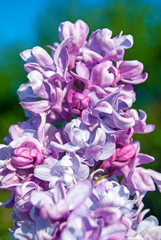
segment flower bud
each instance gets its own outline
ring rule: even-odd
[[[14,150],[14,155],[11,160],[12,165],[16,168],[25,169],[37,166],[39,164],[43,161],[44,157],[43,155],[38,149],[34,148],[24,147],[22,146],[15,149]]]
[[[84,95],[84,94],[74,91],[76,90],[71,89],[68,94],[68,102],[70,106],[70,110],[74,113],[79,114],[81,114],[81,111],[88,108],[89,104],[90,97],[89,99],[89,97]]]

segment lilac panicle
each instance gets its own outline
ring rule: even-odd
[[[80,19],[74,23],[67,21],[60,24],[59,29],[59,35],[60,43],[56,43],[52,46],[47,46],[51,51],[51,55],[41,47],[37,46],[20,53],[21,58],[25,61],[24,68],[27,73],[28,82],[21,84],[17,92],[19,97],[20,103],[24,110],[27,120],[21,123],[13,125],[9,128],[9,135],[4,139],[5,143],[0,145],[0,189],[6,189],[12,191],[9,200],[0,205],[9,208],[13,207],[12,217],[14,221],[14,225],[10,232],[11,239],[20,240],[24,239],[41,240],[112,240],[152,239],[159,240],[161,235],[161,228],[156,217],[150,216],[143,219],[148,210],[144,209],[143,198],[148,191],[155,191],[156,187],[161,191],[161,174],[151,169],[143,168],[143,164],[153,162],[154,158],[146,154],[140,153],[140,145],[138,141],[134,141],[133,137],[135,133],[147,134],[153,131],[155,127],[151,124],[147,124],[147,114],[142,110],[138,111],[132,108],[137,96],[132,85],[140,84],[147,80],[148,74],[143,71],[144,65],[139,60],[124,60],[125,51],[133,46],[133,37],[129,34],[124,36],[122,31],[116,36],[112,37],[112,31],[107,28],[97,30],[89,36],[89,26]]]

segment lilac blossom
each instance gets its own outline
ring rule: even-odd
[[[21,138],[17,140],[11,142],[8,147],[11,155],[9,160],[6,163],[7,168],[12,170],[13,169],[27,169],[35,166],[43,162],[44,158],[44,156],[42,152],[41,151],[41,145],[36,139],[24,136],[24,137]]]
[[[73,83],[72,78],[67,72],[68,62],[68,54],[66,48],[69,41],[65,41],[65,42],[59,45],[54,53],[53,60],[46,51],[39,47],[36,47],[31,50],[27,50],[21,53],[22,59],[28,62],[24,65],[27,72],[29,72],[28,76],[29,82],[25,84],[22,84],[18,90],[18,94],[20,99],[20,102],[24,109],[31,112],[35,114],[39,114],[45,112],[55,111],[59,113],[62,111],[63,100],[66,96],[66,93]],[[64,111],[68,117],[67,110],[65,110],[66,106],[64,106]],[[37,98],[43,99],[37,102]],[[65,52],[62,57],[61,53]]]
[[[31,198],[31,202],[40,212],[39,223],[41,227],[41,233],[37,228],[37,221],[38,221],[36,209],[31,210],[32,221],[20,221],[15,231],[15,236],[20,236],[17,234],[23,233],[26,238],[30,234],[33,239],[37,239],[38,236],[43,236],[44,230],[40,222],[44,222],[46,229],[46,240],[50,236],[49,231],[53,230],[54,234],[51,236],[55,239],[95,239],[109,239],[115,236],[116,238],[124,239],[126,235],[135,212],[133,209],[134,201],[129,199],[130,194],[127,188],[118,184],[117,182],[102,181],[93,186],[91,180],[79,181],[67,192],[59,182],[50,192],[33,191],[30,197]],[[32,223],[33,220],[32,228],[27,227],[26,232],[23,228]],[[61,232],[62,223],[64,226]]]
[[[74,119],[64,127],[64,134],[68,135],[67,136],[68,142],[63,145],[59,144],[55,142],[51,142],[51,144],[55,150],[55,151],[64,152],[64,151],[69,152],[75,152],[81,157],[85,159],[90,166],[94,165],[94,160],[96,161],[100,160],[104,160],[109,157],[113,154],[115,148],[115,144],[114,137],[109,135],[106,135],[104,131],[100,128],[97,128],[92,131],[83,123],[82,123],[80,118],[76,118],[78,119]]]
[[[134,61],[121,61],[118,63],[117,74],[116,78],[115,79],[115,84],[120,81],[124,83],[137,84],[139,84],[147,80],[148,74],[146,73],[142,74],[143,68],[143,64],[140,62],[136,60],[132,60]]]
[[[77,20],[74,24],[68,21],[61,23],[59,27],[59,37],[62,42],[65,39],[69,39],[67,38],[72,37],[71,49],[76,51],[76,53],[79,52],[80,47],[83,45],[86,40],[87,34],[88,36],[89,29],[86,23],[80,20]]]
[[[161,226],[157,226],[159,225],[158,220],[156,217],[151,215],[139,223],[135,231],[131,229],[130,230],[127,236],[128,236],[127,239],[129,240],[133,240],[137,239],[139,240],[148,239],[152,240],[154,239],[159,240],[161,237]]]
[[[10,129],[10,135],[5,139],[9,144],[3,146],[0,150],[0,154],[3,158],[3,167],[0,172],[0,179],[1,189],[5,188],[11,190],[17,186],[19,186],[21,182],[25,181],[25,179],[30,179],[33,175],[33,170],[35,166],[43,162],[45,157],[44,152],[43,154],[44,147],[40,140],[40,138],[38,137],[41,125],[41,122],[37,121],[38,128],[34,129],[32,125],[28,122],[29,123],[22,123],[18,125],[13,125]]]
[[[88,68],[85,64],[79,61],[80,62],[76,63],[76,73],[72,72],[70,73],[77,79],[83,82],[84,83],[86,88],[99,87],[103,88],[102,90],[102,92],[105,87],[112,86],[114,85],[116,74],[117,76],[117,69],[116,69],[111,61],[105,60],[107,61],[103,61],[97,64],[90,70]]]
[[[135,133],[148,133],[152,132],[155,128],[156,127],[152,124],[146,124],[147,115],[146,114],[143,110],[139,110],[140,114],[140,116],[139,116],[137,111],[135,109],[131,109],[127,111],[129,115],[135,119],[135,125],[133,127]]]
[[[19,221],[17,225],[17,227],[13,233],[13,239],[17,239],[20,240],[25,239],[25,240],[29,239],[34,240],[43,240],[43,239],[47,240],[51,240],[55,239],[53,238],[57,229],[57,225],[52,225],[46,220],[39,217],[40,218],[36,218],[36,221]]]
[[[114,61],[118,61],[122,60],[124,53],[125,49],[132,47],[133,43],[133,37],[130,35],[123,35],[122,37],[122,32],[117,36],[115,38],[111,39],[112,34],[111,30],[105,28],[105,29],[100,30],[98,29],[97,31],[93,32],[89,39],[87,46],[83,49],[83,53],[84,61],[90,65],[96,63],[94,62],[99,62],[103,60],[104,59],[106,59]]]
[[[71,39],[71,40],[68,46],[69,62],[69,67],[72,69],[74,67],[76,59],[76,56],[81,52],[81,48],[82,48],[86,41],[87,36],[89,31],[88,25],[84,22],[80,20],[77,20],[74,24],[68,21],[61,23],[59,27],[59,38],[61,41],[65,41],[66,40]]]
[[[25,182],[21,185],[16,187],[15,192],[15,198],[14,196],[15,204],[14,206],[15,214],[19,220],[20,219],[21,221],[28,220],[32,220],[30,216],[30,212],[32,208],[32,205],[30,201],[30,196],[31,192],[36,190],[38,191],[42,190],[42,187],[41,187],[33,181],[27,181],[29,182]]]
[[[122,172],[124,176],[121,183],[127,185],[131,192],[132,193],[135,191],[139,191],[139,193],[145,195],[147,191],[155,191],[155,184],[156,184],[160,192],[161,190],[161,174],[155,171],[150,169],[146,169],[142,167],[140,167],[140,165],[149,163],[154,161],[154,158],[148,155],[140,153],[140,147],[139,142],[136,146],[137,150],[136,151],[135,158],[134,156],[133,161],[131,161],[126,165],[121,168],[121,172]]]
[[[82,180],[87,178],[89,174],[89,168],[87,165],[83,164],[81,164],[81,160],[79,156],[73,153],[69,153],[71,154],[66,155],[60,160],[56,162],[53,166],[48,166],[44,164],[45,165],[39,165],[35,168],[34,173],[35,177],[36,177],[42,180],[49,181],[50,183],[50,188],[53,188],[55,184],[59,181],[62,181],[63,184],[65,184],[65,186],[70,187],[77,182],[76,181]]]
[[[118,62],[116,68],[113,63],[114,62],[107,60],[105,60],[93,66],[93,68],[89,71],[88,67],[83,63],[79,61],[76,65],[76,73],[72,72],[71,73],[78,79],[82,81],[85,85],[87,87],[92,89],[93,88],[99,89],[99,87],[103,88],[105,90],[107,87],[112,86],[116,86],[122,82],[122,83],[131,84],[138,84],[143,82],[146,81],[147,77],[148,77],[147,73],[142,74],[143,68],[143,64],[140,62],[135,60],[131,61],[122,61]]]
[[[136,148],[134,144],[129,144],[121,146],[116,147],[116,149],[113,155],[109,158],[105,160],[102,164],[102,168],[105,169],[109,167],[114,167],[112,166],[119,167],[123,167],[123,166],[128,164],[131,160],[132,162],[133,157],[134,157],[136,152]]]
[[[71,112],[76,113],[74,114],[80,115],[82,110],[87,109],[89,105],[89,101],[90,101],[89,97],[84,95],[81,93],[74,91],[76,90],[71,89],[68,94],[68,104],[69,102]]]
[[[130,201],[128,203],[129,193],[127,189],[120,186],[116,183],[106,181],[98,182],[93,191],[93,195],[91,195],[90,199],[87,199],[85,203],[86,206],[81,206],[79,210],[74,210],[68,219],[66,227],[62,233],[62,238],[60,239],[65,239],[65,235],[67,239],[76,239],[80,236],[80,239],[109,239],[117,235],[117,238],[124,239],[128,228],[123,220],[121,220],[121,215],[125,213],[125,209],[120,206],[124,206],[125,202],[129,205],[129,208],[133,208],[133,201],[130,206]],[[135,213],[131,212],[131,216]],[[129,209],[127,209],[128,214],[129,213]],[[88,224],[85,223],[88,222]]]
[[[21,102],[20,102],[24,109],[35,114],[40,114],[45,112],[49,114],[51,110],[52,111],[61,112],[62,110],[63,99],[65,96],[66,90],[71,86],[70,82],[65,88],[61,87],[63,88],[57,86],[57,80],[61,82],[63,80],[60,80],[61,77],[56,74],[55,73],[54,77],[50,77],[48,81],[46,80],[40,83],[40,84],[35,82],[38,80],[43,79],[42,74],[37,71],[31,71],[28,76],[32,81],[31,87],[29,83],[21,85],[19,89],[18,90],[19,97]],[[37,98],[41,98],[43,100],[38,101],[37,102]],[[41,75],[41,79],[40,77],[39,75]],[[43,91],[41,90],[43,87]],[[50,82],[51,80],[52,84]],[[36,76],[38,75],[39,77]]]
[[[126,182],[123,181],[124,184],[128,184],[131,189],[132,193],[134,189],[135,190],[137,190],[141,193],[139,194],[144,194],[148,191],[154,191],[156,190],[155,185],[155,183],[158,187],[159,191],[161,191],[161,174],[153,170],[149,169],[145,169],[141,167],[138,167],[132,170],[127,172],[126,174],[128,174],[126,178]]]
[[[134,89],[132,85],[143,83],[149,75],[143,72],[143,64],[137,60],[124,60],[125,50],[131,48],[133,44],[133,36],[123,34],[122,30],[116,37],[112,37],[112,32],[109,28],[99,29],[92,33],[87,40],[89,29],[87,24],[80,19],[74,23],[67,21],[60,24],[59,29],[59,35],[60,43],[56,43],[52,46],[48,46],[51,51],[51,55],[39,46],[23,51],[20,55],[25,62],[24,67],[27,73],[28,82],[21,84],[17,92],[27,120],[21,123],[12,125],[9,129],[9,134],[4,140],[5,144],[0,144],[0,189],[6,189],[11,191],[10,199],[0,205],[9,208],[13,207],[12,216],[14,223],[9,235],[12,239],[55,240],[120,240],[151,239],[160,240],[161,230],[158,221],[154,216],[144,217],[148,210],[144,209],[143,198],[148,191],[155,191],[157,186],[161,193],[161,174],[151,169],[143,168],[142,164],[147,164],[154,161],[153,157],[140,153],[140,145],[138,141],[134,141],[133,137],[135,133],[143,134],[152,132],[155,127],[151,124],[147,124],[147,114],[142,110],[131,109],[136,98]]]
[[[134,118],[128,115],[130,114],[127,113],[123,111],[129,108],[130,108],[135,98],[132,93],[125,91],[121,88],[117,88],[114,92],[113,90],[115,89],[109,89],[112,90],[106,97],[100,99],[96,94],[95,92],[91,92],[88,96],[90,97],[90,107],[82,112],[82,121],[87,125],[93,125],[97,123],[100,125],[103,130],[107,133],[114,133],[118,131],[119,130],[124,130],[134,126],[135,124]]]
[[[33,192],[31,195],[31,203],[35,206],[37,206],[40,210],[40,214],[43,218],[47,218],[50,220],[58,220],[67,216],[70,212],[71,211],[76,208],[91,194],[92,188],[92,183],[88,180],[83,180],[85,181],[80,181],[76,184],[66,193],[64,187],[59,182],[56,186],[54,190],[54,195],[53,197],[51,192]]]

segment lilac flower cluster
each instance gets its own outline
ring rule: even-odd
[[[12,217],[14,221],[14,227],[10,231],[10,236],[16,240],[122,240],[161,239],[161,228],[156,217],[150,216],[144,219],[144,215],[149,211],[143,209],[144,205],[142,199],[148,191],[155,191],[156,187],[161,191],[161,174],[150,169],[145,169],[141,165],[153,162],[154,158],[148,155],[140,153],[140,145],[138,141],[133,141],[133,134],[138,133],[151,133],[154,129],[154,125],[146,124],[146,113],[141,110],[138,114],[137,110],[131,108],[135,100],[135,93],[132,85],[139,84],[147,80],[147,73],[143,73],[143,64],[137,60],[127,61],[123,60],[125,50],[133,46],[133,36],[121,33],[112,39],[112,31],[108,29],[97,30],[87,39],[89,29],[85,22],[79,20],[75,23],[63,22],[59,27],[59,36],[61,43],[56,43],[52,46],[48,46],[52,52],[51,56],[43,49],[39,45],[20,54],[25,63],[24,67],[27,73],[28,82],[21,85],[18,90],[19,99],[27,117],[26,121],[13,125],[9,129],[9,135],[5,139],[5,144],[0,144],[0,189],[6,189],[11,191],[10,199],[6,202],[0,204],[9,208],[13,207]]]

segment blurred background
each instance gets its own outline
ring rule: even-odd
[[[84,20],[89,26],[91,32],[99,28],[110,28],[113,32],[114,37],[123,29],[124,34],[132,34],[134,38],[134,46],[125,52],[125,60],[138,60],[144,63],[144,71],[148,72],[149,77],[146,82],[135,87],[137,99],[134,108],[146,110],[148,116],[147,123],[152,123],[156,125],[155,131],[147,135],[136,135],[135,140],[141,141],[141,152],[154,156],[156,160],[155,162],[146,166],[161,172],[161,13],[161,2],[158,0],[97,0],[33,0],[24,1],[20,0],[7,0],[1,2],[0,27],[0,122],[0,139],[3,144],[3,139],[8,133],[9,126],[25,119],[23,112],[18,102],[16,91],[20,84],[27,81],[26,74],[23,68],[23,62],[19,56],[19,53],[24,50],[38,45],[46,49],[46,45],[51,45],[58,40],[58,27],[61,22],[66,20],[74,22],[78,19]],[[146,208],[151,208],[150,214],[157,216],[161,225],[161,195],[157,190],[156,192],[148,193],[144,200]],[[7,239],[8,232],[8,228],[12,228],[11,210],[2,208],[0,210],[0,239]],[[3,202],[9,198],[9,192],[4,191],[0,191],[0,201]]]

